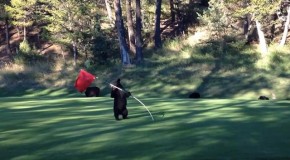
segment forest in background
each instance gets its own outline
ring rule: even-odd
[[[244,72],[249,70],[261,73],[259,69],[279,78],[277,83],[272,81],[262,84],[256,89],[263,93],[266,87],[267,93],[276,90],[282,97],[286,98],[289,91],[289,56],[287,49],[287,41],[290,15],[289,2],[280,0],[246,0],[242,1],[234,0],[209,0],[205,1],[199,0],[172,0],[166,1],[158,0],[134,1],[128,0],[124,1],[116,0],[30,0],[0,0],[1,11],[0,16],[1,30],[0,43],[1,67],[4,69],[1,74],[2,87],[6,90],[12,86],[27,85],[32,80],[30,87],[36,83],[42,87],[53,86],[66,86],[72,83],[71,81],[59,83],[59,79],[76,75],[71,73],[82,67],[91,71],[102,70],[102,74],[110,76],[109,80],[117,76],[126,76],[143,83],[139,77],[144,74],[161,77],[155,81],[157,82],[165,76],[173,78],[180,76],[182,83],[192,83],[192,86],[181,86],[179,82],[173,82],[174,85],[184,89],[179,95],[184,95],[191,90],[196,90],[206,93],[210,97],[214,97],[221,93],[209,95],[208,86],[215,86],[211,81],[213,77],[204,78],[208,69],[218,74],[226,74],[230,68],[237,67],[230,72]],[[260,75],[252,83],[274,78]],[[61,71],[61,75],[51,78],[53,73]],[[205,86],[198,86],[201,81],[210,82]],[[14,71],[10,71],[12,64],[17,64]],[[196,66],[203,73],[195,73]],[[260,68],[254,68],[253,63],[257,63]],[[158,70],[163,67],[168,66],[163,72]],[[176,92],[174,87],[166,92]],[[73,68],[71,72],[64,69]],[[281,92],[281,82],[284,88]],[[231,97],[229,92],[225,97]],[[26,78],[25,83],[20,79]],[[182,72],[172,74],[173,71]],[[191,82],[194,78],[197,82]],[[162,83],[168,83],[164,79]],[[119,67],[128,68],[124,70]],[[201,57],[206,59],[201,61]],[[244,85],[240,90],[248,85]],[[132,70],[136,71],[129,74]],[[170,64],[175,62],[179,64]]]

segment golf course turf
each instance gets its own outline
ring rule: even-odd
[[[170,159],[177,160],[206,160],[210,159],[217,160],[282,160],[290,159],[290,101],[271,100],[267,101],[232,99],[203,99],[195,100],[191,99],[139,98],[150,110],[155,120],[154,122],[147,111],[139,102],[132,98],[128,98],[129,119],[118,121],[114,119],[112,106],[113,99],[106,97],[87,98],[35,97],[26,98],[20,97],[1,97],[0,102],[0,160],[115,160],[126,160],[130,159],[143,160],[166,160]]]

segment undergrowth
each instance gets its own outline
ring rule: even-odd
[[[88,65],[86,61],[79,59],[77,66],[74,66],[71,59],[64,59],[57,57],[50,59],[42,60],[44,58],[30,59],[30,63],[16,63],[8,64],[1,69],[0,74],[0,96],[18,96],[37,95],[41,93],[48,95],[55,93],[52,95],[79,96],[83,96],[74,89],[73,85],[80,69],[84,68],[99,78],[92,84],[101,88],[101,96],[108,96],[110,89],[108,83],[112,82],[118,78],[122,78],[122,83],[135,94],[139,96],[154,97],[170,97],[187,98],[190,93],[194,91],[200,92],[202,98],[246,98],[255,99],[260,95],[272,97],[274,94],[277,99],[289,99],[290,85],[289,79],[290,73],[290,60],[289,47],[279,48],[271,45],[269,54],[267,58],[261,57],[255,48],[246,46],[239,42],[228,42],[223,50],[220,49],[219,42],[209,42],[205,43],[189,44],[187,39],[166,41],[163,49],[155,51],[149,50],[144,50],[144,54],[145,58],[143,63],[139,65],[132,65],[128,67],[122,67],[118,59],[111,59],[109,64],[103,65]]]

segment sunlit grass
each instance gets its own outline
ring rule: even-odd
[[[147,111],[136,101],[131,97],[128,102],[128,106],[130,119],[118,121],[114,120],[112,108],[113,102],[111,98],[104,97],[94,98],[54,98],[44,97],[40,98],[32,97],[24,98],[8,97],[1,99],[0,114],[0,159],[18,160],[69,159],[81,159],[85,160],[102,159],[142,159],[146,160],[159,159],[202,159],[234,159],[238,160],[271,159],[290,159],[289,149],[290,145],[289,137],[290,133],[289,125],[290,121],[289,101],[260,101],[217,99],[203,99],[195,100],[191,99],[145,98],[139,98],[150,110],[156,121],[152,121]]]
[[[158,50],[152,50],[144,48],[144,62],[139,65],[133,65],[129,67],[122,67],[120,64],[120,59],[112,59],[107,65],[97,66],[92,65],[90,68],[86,68],[81,58],[78,61],[77,67],[73,65],[73,61],[69,58],[64,61],[63,58],[59,58],[29,65],[10,64],[0,70],[0,96],[19,96],[23,97],[46,96],[79,96],[73,86],[78,73],[80,69],[85,69],[98,77],[92,85],[97,86],[101,89],[101,96],[106,96],[110,94],[110,88],[106,82],[114,82],[117,78],[121,78],[125,87],[133,93],[141,97],[172,98],[187,98],[191,92],[196,91],[200,93],[202,97],[213,98],[256,99],[261,95],[267,96],[271,98],[274,92],[276,99],[289,99],[289,72],[290,68],[289,57],[289,50],[287,46],[281,48],[276,46],[270,46],[268,57],[262,58],[256,50],[255,46],[245,46],[243,41],[229,41],[222,52],[219,41],[206,41],[208,37],[205,31],[200,35],[194,35],[177,39],[166,41],[163,48]],[[198,40],[204,35],[202,41]]]

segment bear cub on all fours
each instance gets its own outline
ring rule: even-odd
[[[116,86],[115,88],[112,84],[111,87],[111,98],[114,98],[114,107],[113,105],[114,116],[116,120],[120,120],[119,117],[119,115],[122,115],[123,119],[127,119],[128,117],[127,100],[128,97],[132,95],[131,94],[129,91],[126,91],[120,82],[122,80],[118,79],[114,85]]]
[[[189,97],[190,98],[201,98],[200,94],[198,92],[194,92],[190,94]]]
[[[86,97],[98,97],[100,94],[100,88],[96,87],[88,87],[85,92]]]
[[[257,99],[262,100],[269,100],[269,98],[265,96],[261,96]]]

